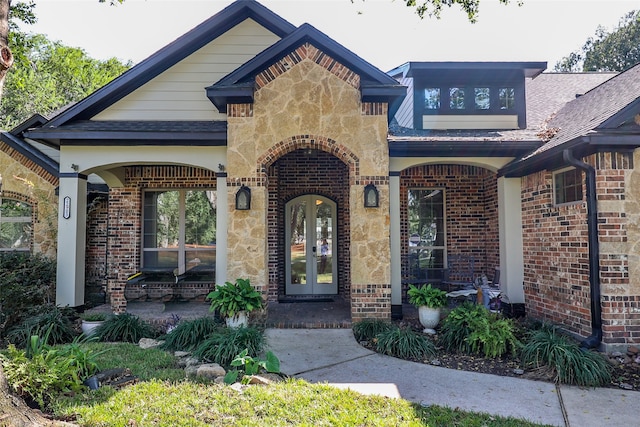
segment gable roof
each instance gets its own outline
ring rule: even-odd
[[[217,38],[236,25],[249,18],[257,22],[278,36],[283,37],[295,30],[295,26],[254,0],[237,0],[227,7],[127,71],[106,85],[55,117],[45,125],[49,127],[57,127],[74,120],[87,120],[149,81],[183,59]]]
[[[247,62],[239,68],[212,85],[206,88],[208,97],[220,112],[225,112],[227,103],[236,103],[253,102],[255,76],[303,44],[308,43],[334,59],[360,76],[360,87],[362,98],[365,102],[386,101],[392,103],[396,98],[406,96],[406,87],[401,85],[393,78],[361,58],[309,24],[303,24],[297,29]]]
[[[550,132],[556,132],[549,141],[536,150],[504,168],[503,173],[508,176],[519,176],[536,171],[560,166],[561,151],[568,148],[577,148],[583,156],[593,152],[602,145],[632,148],[640,147],[640,128],[637,123],[631,131],[625,124],[634,123],[634,117],[640,113],[640,63],[605,82],[566,104],[549,123]]]

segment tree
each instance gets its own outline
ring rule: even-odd
[[[444,7],[451,7],[456,4],[460,6],[461,10],[466,13],[470,22],[476,22],[479,11],[480,0],[403,0],[407,7],[415,8],[416,12],[422,20],[426,16],[440,18]],[[512,0],[499,0],[500,3],[505,4],[509,4]],[[521,5],[524,1],[518,0],[516,4]],[[355,0],[351,0],[352,4]]]
[[[554,67],[554,71],[622,71],[640,62],[640,10],[629,12],[621,18],[616,28],[610,32],[600,25],[596,30],[595,37],[590,37],[579,51],[573,52],[560,60]]]
[[[35,112],[47,114],[73,102],[78,101],[104,85],[127,70],[131,64],[123,64],[114,58],[104,61],[91,59],[83,49],[69,47],[49,40],[42,34],[27,34],[17,31],[10,34],[10,42],[16,40],[14,54],[14,65],[6,78],[2,104],[0,104],[0,129],[10,129],[23,121]]]

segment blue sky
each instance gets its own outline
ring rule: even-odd
[[[479,22],[475,24],[468,23],[465,15],[457,9],[446,10],[441,19],[426,18],[422,20],[400,0],[264,0],[260,2],[296,26],[307,22],[385,72],[407,61],[548,61],[550,70],[561,57],[581,47],[588,36],[593,36],[598,25],[612,29],[626,12],[640,8],[636,0],[525,0],[523,7],[518,7],[515,0],[508,6],[498,4],[497,0],[481,0]],[[229,4],[232,0],[126,0],[123,5],[112,7],[94,0],[36,0],[39,22],[27,30],[45,34],[68,45],[82,48],[95,58],[105,59],[111,57],[138,62],[172,41]]]

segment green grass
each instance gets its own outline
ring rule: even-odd
[[[61,396],[51,404],[56,416],[76,418],[75,423],[81,426],[210,426],[436,426],[467,426],[526,427],[538,425],[524,421],[433,406],[425,407],[400,399],[361,395],[349,390],[342,390],[322,384],[310,384],[301,380],[291,380],[268,386],[250,386],[241,393],[225,385],[196,383],[188,380],[167,380],[165,371],[173,369],[174,357],[158,349],[143,350],[131,344],[90,343],[91,348],[97,351],[107,348],[112,350],[100,355],[100,368],[127,367],[141,377],[141,382],[118,391],[107,387],[70,396]]]

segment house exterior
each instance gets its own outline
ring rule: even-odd
[[[34,207],[31,251],[52,254],[57,245],[57,304],[82,307],[96,290],[103,290],[115,313],[126,312],[128,300],[201,299],[218,283],[247,277],[268,302],[338,295],[350,301],[352,320],[401,316],[408,283],[444,283],[455,279],[454,259],[472,260],[473,277],[500,275],[499,282],[506,306],[561,324],[590,346],[638,343],[640,339],[640,283],[633,273],[638,267],[635,153],[640,145],[639,66],[620,74],[546,74],[544,62],[409,62],[385,74],[308,24],[295,27],[253,0],[238,0],[82,101],[50,118],[35,116],[18,128],[1,134],[2,197],[27,201]],[[52,230],[43,222],[42,205],[12,177],[25,177],[58,204],[57,237],[39,237],[37,229]]]

